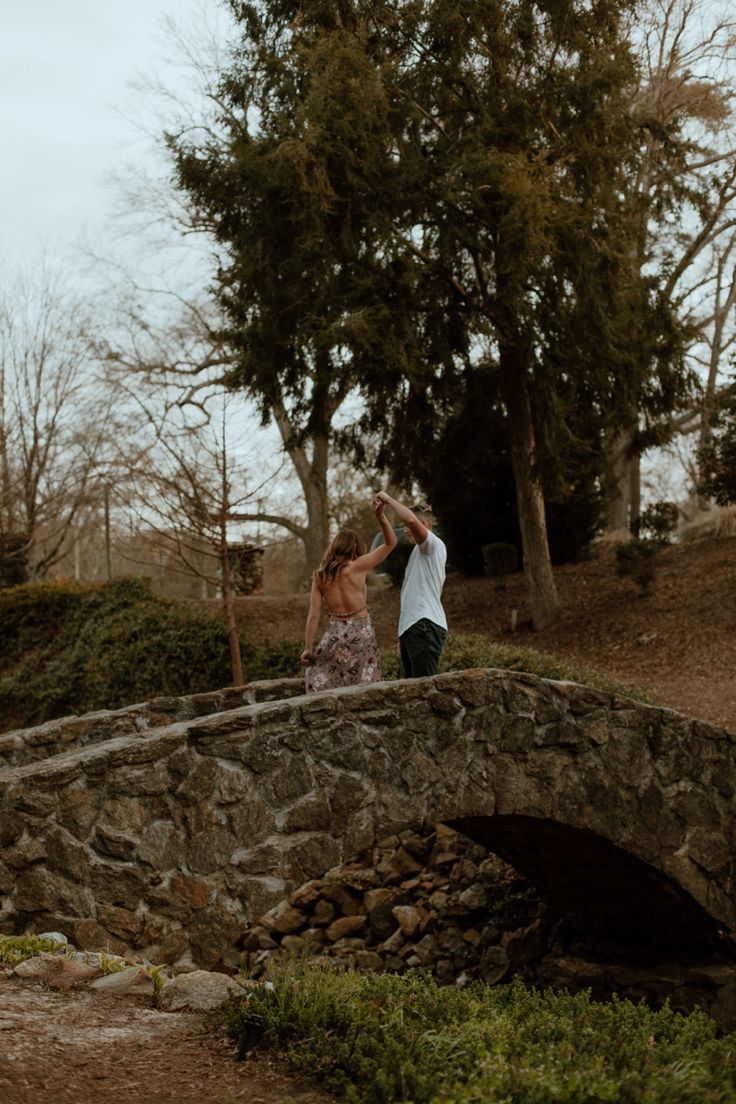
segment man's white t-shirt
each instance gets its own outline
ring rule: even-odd
[[[400,636],[419,620],[426,618],[443,628],[447,629],[447,620],[440,600],[445,579],[447,554],[445,543],[429,530],[427,537],[421,544],[414,547],[408,561],[401,592],[398,635]]]

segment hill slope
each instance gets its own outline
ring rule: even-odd
[[[498,580],[449,576],[443,596],[451,631],[482,633],[501,643],[514,641],[611,674],[626,682],[647,686],[660,703],[736,732],[736,537],[663,548],[657,563],[657,577],[650,593],[642,596],[634,582],[616,577],[611,549],[584,563],[563,566],[554,570],[564,611],[557,624],[541,633],[509,634],[511,609],[525,610],[525,585],[521,573]],[[287,638],[302,640],[308,601],[307,594],[282,597],[252,597],[238,600],[239,625],[244,636],[257,646]],[[368,597],[382,648],[390,646],[395,637],[399,603],[398,588],[371,589]]]

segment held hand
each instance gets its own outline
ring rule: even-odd
[[[383,520],[385,507],[385,503],[377,497],[373,500],[372,508],[379,523]]]
[[[313,659],[313,654],[311,650],[304,650],[300,657],[300,663],[302,667],[306,668],[312,665]]]
[[[376,500],[381,501],[384,505],[390,503],[390,496],[384,491],[379,491],[376,495]]]

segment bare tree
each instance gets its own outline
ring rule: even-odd
[[[728,275],[736,217],[736,133],[732,103],[733,65],[736,58],[736,22],[725,5],[705,0],[650,0],[640,15],[638,33],[641,43],[641,80],[631,103],[638,118],[646,124],[647,146],[633,194],[639,214],[636,262],[641,269],[655,265],[668,273],[663,293],[692,334],[690,362],[706,376],[704,408],[709,409],[724,356],[731,343],[734,300]],[[638,517],[640,506],[640,412],[632,410],[630,424],[609,447],[614,489],[609,506],[608,528],[627,529]],[[705,429],[707,418],[702,408],[673,420],[664,432]],[[660,205],[666,188],[674,189],[681,198],[681,217],[674,222]],[[678,148],[667,147],[661,136],[679,121],[681,138]]]
[[[219,591],[227,628],[234,685],[245,684],[239,636],[236,622],[232,573],[231,538],[234,521],[248,504],[262,492],[262,484],[249,481],[245,466],[244,443],[233,430],[229,396],[211,388],[206,405],[199,399],[196,405],[201,416],[194,421],[185,394],[163,406],[161,392],[154,385],[149,396],[144,396],[139,388],[123,387],[128,400],[139,413],[138,447],[118,460],[127,467],[126,495],[117,497],[117,506],[126,508],[139,535],[172,553],[188,571]]]
[[[74,531],[84,515],[93,509],[101,493],[103,468],[111,436],[112,400],[95,377],[87,313],[80,301],[65,290],[61,274],[42,262],[33,277],[19,277],[0,299],[0,539],[6,548],[12,545],[15,557],[26,560],[30,578],[43,578],[60,559]]]

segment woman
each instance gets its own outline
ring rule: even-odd
[[[350,530],[341,530],[330,544],[313,576],[310,604],[305,633],[305,649],[299,659],[305,669],[306,693],[343,686],[379,681],[381,677],[379,650],[366,599],[366,575],[386,558],[397,543],[396,535],[384,516],[384,502],[374,499],[373,508],[384,536],[384,544],[368,554],[362,537]],[[325,634],[314,652],[313,643],[319,622],[322,598],[328,607],[329,619]]]

